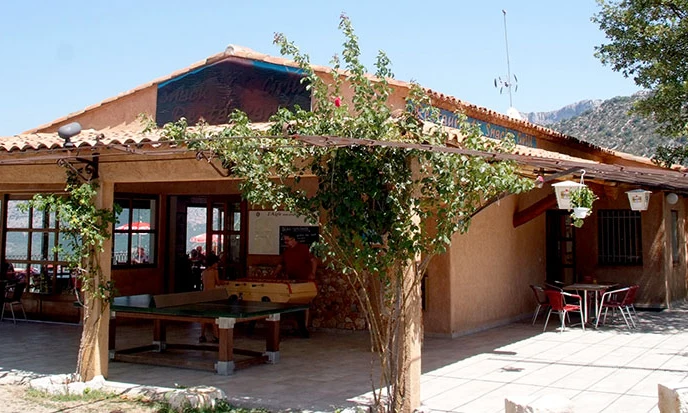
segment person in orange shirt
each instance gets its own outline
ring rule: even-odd
[[[278,278],[282,272],[287,278],[300,281],[315,281],[317,262],[316,258],[311,254],[308,246],[298,242],[294,236],[290,234],[283,234],[283,240],[286,246],[281,256],[281,263],[275,269],[272,274],[272,278]]]
[[[303,243],[299,243],[292,234],[283,234],[283,240],[286,246],[281,256],[281,262],[275,269],[272,274],[272,278],[279,278],[280,274],[284,274],[285,278],[298,281],[310,281],[314,282],[316,280],[317,260],[310,252],[309,247]],[[307,338],[311,335],[307,327],[308,319],[308,312],[305,310],[302,316],[298,316],[297,320],[300,333],[302,337]]]

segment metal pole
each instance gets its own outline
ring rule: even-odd
[[[504,26],[505,42],[506,47],[507,69],[507,82],[506,86],[509,94],[510,107],[513,107],[512,98],[512,85],[510,69],[509,50],[508,44],[507,27],[506,15],[507,13],[505,9],[503,9]]]

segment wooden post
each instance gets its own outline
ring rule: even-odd
[[[421,352],[421,346],[423,337],[422,314],[422,298],[421,294],[420,283],[415,283],[416,273],[415,266],[417,262],[411,262],[409,266],[405,269],[404,282],[404,290],[410,292],[404,316],[405,321],[404,326],[405,331],[404,338],[405,341],[404,346],[407,352],[404,371],[406,376],[404,381],[405,385],[404,392],[406,396],[406,401],[403,406],[403,412],[410,413],[414,411],[420,406]]]
[[[218,318],[216,322],[219,328],[219,349],[218,360],[216,369],[218,374],[225,375],[229,375],[233,374],[235,366],[233,356],[233,349],[234,345],[233,340],[233,331],[236,320],[233,318]]]
[[[99,316],[96,324],[84,323],[83,329],[95,329],[96,334],[93,349],[92,363],[85,365],[82,374],[82,379],[86,381],[90,380],[99,375],[107,377],[108,371],[109,347],[109,335],[110,313],[109,308],[103,308],[99,305],[94,305],[90,311],[93,316]],[[114,200],[114,182],[101,181],[95,201],[96,208],[112,208]],[[101,282],[105,283],[111,280],[112,244],[112,237],[104,242],[103,249],[105,250],[99,254],[98,258],[102,271],[102,277]]]

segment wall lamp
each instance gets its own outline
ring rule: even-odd
[[[58,129],[58,136],[66,141],[63,146],[65,148],[70,149],[75,147],[74,143],[70,139],[74,136],[78,135],[81,131],[81,125],[77,122],[73,122],[62,126]]]

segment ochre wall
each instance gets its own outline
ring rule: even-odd
[[[670,288],[674,288],[674,299],[684,298],[686,294],[685,281],[685,250],[677,266],[671,262],[670,230],[671,226],[669,209],[667,205],[668,218],[665,223],[663,212],[665,207],[664,194],[660,192],[651,195],[648,211],[641,210],[642,265],[598,265],[598,211],[608,209],[630,210],[629,202],[625,191],[636,188],[624,186],[613,187],[588,184],[600,199],[594,203],[592,215],[585,219],[583,227],[576,230],[576,268],[580,279],[586,275],[591,275],[594,279],[616,283],[623,285],[639,284],[637,301],[638,305],[655,307],[664,306],[666,299],[665,276],[665,260],[669,260],[667,270],[671,284]],[[681,203],[672,208],[679,211],[679,223],[685,213]]]
[[[38,128],[36,132],[55,132],[62,125],[73,122],[79,122],[83,129],[94,129],[98,130],[130,124],[135,122],[140,114],[144,113],[153,116],[156,112],[157,86],[154,85],[149,87],[121,97],[109,99],[103,102],[97,107],[64,120],[59,121],[44,128]]]
[[[428,280],[429,291],[428,308],[426,312],[426,333],[455,336],[507,322],[532,311],[535,305],[529,283],[543,283],[545,276],[545,223],[544,214],[514,229],[512,224],[514,211],[523,209],[546,195],[543,191],[535,191],[530,194],[519,196],[510,196],[490,206],[475,216],[467,233],[454,235],[449,253],[451,257],[450,264],[447,273],[438,272],[437,276]],[[444,313],[444,324],[439,326],[436,320],[429,325],[427,319],[441,318]],[[451,295],[449,304],[446,297],[447,291]],[[441,280],[441,276],[447,276],[449,280]]]

